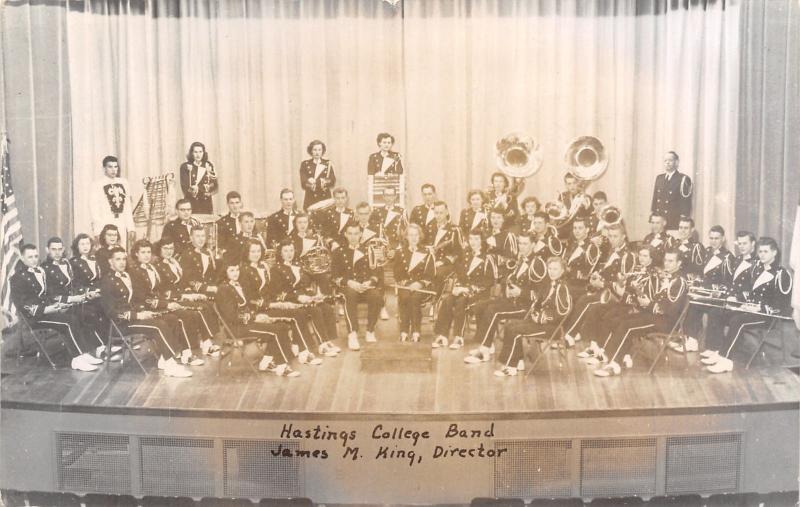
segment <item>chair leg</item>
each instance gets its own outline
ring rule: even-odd
[[[31,328],[29,328],[31,335],[42,353],[50,365],[53,370],[58,369],[50,356],[47,351],[44,343],[40,340],[35,331]]]
[[[669,341],[669,336],[667,336],[662,339],[662,342],[656,355],[654,358],[648,371],[648,375],[652,374],[661,357],[665,352],[666,348],[668,347]]]

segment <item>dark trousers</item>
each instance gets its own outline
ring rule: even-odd
[[[64,339],[63,341],[69,352],[72,358],[85,353],[94,353],[97,346],[97,339],[93,332],[87,330],[73,313],[69,312],[57,312],[42,315],[34,319],[29,319],[33,329],[52,329],[57,331],[63,335]]]
[[[144,335],[153,342],[160,355],[166,358],[176,357],[183,348],[182,340],[178,338],[180,331],[180,324],[177,317],[171,314],[167,314],[159,317],[147,320],[136,320],[125,323],[121,323],[119,327],[124,333],[129,334],[136,333]]]
[[[522,318],[527,313],[528,307],[522,303],[502,297],[500,298],[490,298],[479,302],[474,305],[472,309],[477,316],[477,326],[475,338],[482,346],[491,347],[499,324],[507,319]]]
[[[196,347],[202,341],[206,339],[211,339],[213,335],[210,328],[201,312],[197,310],[187,310],[174,311],[175,318],[177,317],[185,346],[181,343],[181,350],[186,349],[192,349],[192,339],[196,339]]]
[[[345,301],[345,314],[348,332],[359,332],[358,311],[358,303],[367,303],[368,307],[368,316],[367,331],[370,332],[374,331],[383,302],[382,292],[376,288],[372,288],[360,293],[346,286],[342,291]]]
[[[711,314],[714,309],[701,307],[694,305],[690,305],[684,323],[684,330],[685,334],[699,340],[703,334],[703,316],[708,315],[711,319]],[[707,344],[705,348],[709,348]]]
[[[267,311],[268,316],[290,319],[287,324],[291,332],[291,342],[295,343],[302,350],[311,350],[311,348],[319,345],[319,342],[314,340],[311,330],[313,308],[286,309],[271,309]]]
[[[524,358],[523,344],[524,339],[533,337],[545,339],[557,329],[557,323],[539,324],[529,319],[514,319],[507,322],[504,329],[502,350],[499,357],[500,362],[507,366],[516,367],[519,361]]]
[[[455,296],[451,294],[443,295],[434,326],[434,335],[449,336],[451,325],[455,336],[463,337],[465,332],[466,324],[466,316],[467,310],[473,308],[476,303],[480,301],[479,299],[465,295]]]
[[[398,290],[398,311],[399,331],[402,333],[408,333],[421,332],[422,313],[422,309],[429,295],[417,292],[405,290]]]
[[[650,313],[636,313],[623,318],[617,322],[615,327],[611,335],[604,348],[606,356],[611,360],[619,362],[630,350],[635,337],[651,332],[669,332],[672,326],[672,322],[663,316]]]
[[[769,319],[763,316],[738,312],[725,311],[721,309],[715,309],[709,312],[708,328],[706,339],[706,348],[710,350],[715,350],[726,357],[730,357],[730,353],[742,334],[748,331],[754,330],[765,327],[769,323]],[[727,333],[724,329],[727,324]]]
[[[589,308],[594,305],[600,303],[601,295],[601,291],[588,293],[578,299],[564,324],[564,328],[566,333],[571,335],[577,331]]]
[[[85,302],[73,310],[79,322],[81,322],[90,334],[92,338],[96,338],[97,344],[93,346],[105,345],[105,340],[108,335],[110,323],[101,306],[99,300],[94,300]]]
[[[440,296],[444,285],[445,280],[454,272],[454,265],[446,263],[441,266],[436,266],[436,273],[433,280],[432,286],[432,290]]]
[[[277,364],[281,364],[288,363],[291,354],[289,334],[291,329],[289,324],[280,322],[276,323],[264,323],[252,322],[245,325],[240,325],[236,331],[237,336],[244,336],[251,335],[257,337],[266,347],[266,355],[272,356]]]
[[[618,303],[597,303],[588,306],[585,314],[577,328],[583,338],[597,342],[602,348],[608,340],[619,321],[627,317],[631,311],[631,307]]]

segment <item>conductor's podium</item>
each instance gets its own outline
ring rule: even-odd
[[[426,343],[401,342],[397,340],[381,340],[375,343],[361,343],[362,348],[360,353],[361,361],[361,371],[365,373],[427,373],[431,371],[433,363],[431,345]]]

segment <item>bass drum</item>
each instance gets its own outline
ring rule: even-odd
[[[320,201],[310,206],[306,210],[309,216],[309,228],[314,231],[321,233],[327,212],[330,210],[335,208],[335,200],[332,198],[328,198]]]

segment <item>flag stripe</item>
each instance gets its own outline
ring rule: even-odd
[[[19,257],[18,248],[22,240],[22,231],[11,180],[11,174],[7,139],[4,134],[1,139],[0,156],[0,213],[2,217],[0,221],[0,231],[2,235],[0,247],[2,254],[2,264],[0,268],[0,279],[3,283],[0,292],[0,309],[5,317],[2,321],[3,328],[13,325],[16,321],[16,311],[10,297],[9,279],[13,272],[13,268]]]

